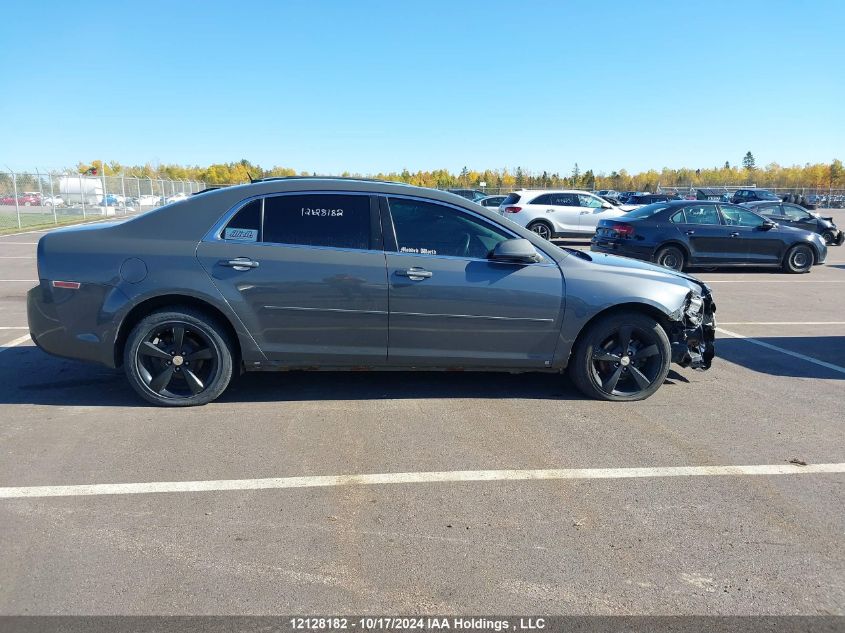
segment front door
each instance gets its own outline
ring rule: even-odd
[[[546,256],[540,263],[526,264],[491,262],[487,256],[499,242],[515,237],[504,229],[468,211],[442,204],[401,197],[392,197],[384,202],[383,222],[386,228],[385,243],[390,300],[389,363],[400,366],[459,367],[507,367],[542,368],[551,364],[560,330],[565,281],[556,263]]]
[[[309,365],[336,366],[385,364],[387,354],[388,298],[384,253],[382,248],[376,199],[367,195],[319,193],[270,196],[250,202],[236,213],[219,234],[200,243],[197,252],[198,260],[269,359],[294,366]]]
[[[775,228],[764,230],[765,218],[741,207],[726,205],[721,205],[721,212],[731,236],[733,242],[737,243],[744,263],[765,265],[780,263],[782,255],[782,241],[779,230]]]

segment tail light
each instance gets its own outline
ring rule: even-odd
[[[518,206],[508,206],[504,208],[505,213],[516,213],[520,212],[522,208]]]
[[[634,226],[630,224],[624,223],[614,223],[611,228],[621,237],[630,238],[634,236]]]

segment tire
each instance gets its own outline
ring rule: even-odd
[[[537,234],[539,236],[548,241],[552,239],[554,234],[552,226],[548,223],[544,221],[535,221],[528,224],[526,228]]]
[[[655,262],[660,265],[674,270],[681,271],[683,270],[685,263],[685,256],[683,252],[680,248],[673,246],[666,246],[658,250],[655,256]]]
[[[206,404],[218,398],[229,384],[233,371],[232,347],[225,330],[216,320],[199,311],[188,308],[172,308],[153,312],[144,318],[132,329],[124,349],[124,369],[130,384],[141,397],[155,405],[180,407]]]
[[[667,334],[661,325],[651,317],[637,312],[628,312],[609,315],[590,324],[577,341],[568,369],[571,380],[584,395],[596,399],[610,401],[638,401],[648,398],[662,385],[669,371],[671,360],[671,347]]]
[[[784,260],[783,267],[784,272],[795,274],[801,274],[809,272],[813,265],[815,260],[814,252],[810,246],[800,244],[794,246],[788,251]]]
[[[833,231],[827,230],[822,233],[822,236],[827,246],[835,244],[836,238],[834,234]]]

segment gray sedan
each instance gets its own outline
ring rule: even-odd
[[[328,369],[484,370],[568,373],[577,387],[590,397],[620,401],[640,400],[654,393],[664,381],[671,362],[707,370],[714,355],[715,309],[708,286],[692,277],[644,262],[559,248],[479,205],[450,193],[385,182],[345,179],[285,178],[203,192],[120,224],[103,224],[59,230],[41,237],[38,248],[39,285],[28,293],[28,319],[33,340],[48,353],[123,368],[133,388],[146,400],[157,405],[184,406],[208,403],[223,393],[235,371]]]

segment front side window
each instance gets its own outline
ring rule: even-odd
[[[265,197],[264,207],[263,242],[365,250],[370,248],[370,207],[369,196],[363,195],[322,194],[302,194]]]
[[[715,205],[693,205],[685,208],[685,216],[687,224],[709,225],[717,225],[721,224],[718,213]]]
[[[737,207],[724,206],[720,208],[725,219],[725,223],[730,226],[756,227],[762,225],[765,220],[761,217],[754,213]]]
[[[805,220],[811,217],[811,214],[801,207],[791,204],[783,204],[784,215],[788,217],[793,220]]]
[[[399,252],[426,255],[486,259],[497,244],[510,238],[510,236],[484,221],[450,207],[434,203],[398,198],[389,198],[389,206],[395,230]]]
[[[583,207],[594,208],[599,208],[603,206],[603,201],[595,197],[589,195],[583,194],[578,194],[579,205]]]

